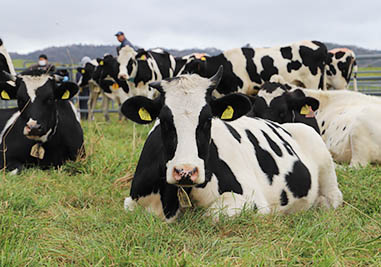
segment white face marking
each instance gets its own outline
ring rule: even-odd
[[[28,75],[24,75],[23,74],[22,79],[24,82],[25,83],[27,92],[32,102],[35,100],[36,96],[36,90],[41,87],[48,81],[50,77],[49,75],[33,76]]]
[[[203,159],[198,157],[198,150],[196,140],[196,130],[199,120],[199,116],[202,109],[206,104],[205,96],[206,94],[206,90],[211,84],[210,80],[202,78],[197,75],[183,75],[180,79],[169,82],[162,82],[162,86],[166,94],[165,103],[168,106],[172,113],[178,141],[175,153],[173,159],[167,162],[167,183],[175,183],[172,173],[174,167],[184,165],[190,165],[198,168],[199,174],[199,178],[194,182],[199,183],[203,183],[205,179],[205,168]]]
[[[258,96],[263,98],[268,106],[270,106],[271,101],[275,98],[284,94],[286,91],[280,88],[277,88],[277,89],[270,93],[269,93],[265,90],[259,90],[258,95]]]
[[[16,73],[11,59],[5,47],[3,46],[5,45],[1,45],[0,48],[0,54],[3,54],[6,60],[9,70],[10,70],[10,74],[15,75],[16,75]]]
[[[128,79],[129,76],[127,70],[127,65],[130,59],[136,56],[137,53],[130,47],[129,46],[125,46],[119,51],[119,55],[117,59],[120,65],[119,68],[119,72],[118,76],[121,75],[126,75],[127,79]],[[136,72],[136,66],[133,67],[133,71],[132,73]],[[133,77],[136,76],[131,74],[132,78]]]

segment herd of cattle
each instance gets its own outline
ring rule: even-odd
[[[176,219],[182,208],[193,204],[208,208],[208,214],[217,220],[221,213],[230,216],[240,213],[245,208],[254,208],[263,214],[275,212],[288,213],[307,209],[313,206],[336,208],[342,203],[342,194],[338,187],[334,161],[357,166],[381,162],[381,100],[354,91],[325,89],[346,89],[352,75],[357,69],[355,55],[351,50],[342,48],[329,51],[323,43],[316,41],[304,41],[280,47],[264,48],[240,48],[228,50],[216,56],[194,54],[183,57],[175,57],[163,50],[135,50],[127,46],[122,48],[116,58],[110,55],[90,61],[77,70],[83,75],[78,84],[67,81],[57,74],[28,71],[16,74],[9,56],[0,39],[0,97],[4,100],[16,99],[18,108],[0,110],[1,167],[15,173],[30,164],[46,167],[62,165],[66,160],[73,160],[84,155],[83,134],[77,110],[69,100],[78,93],[79,87],[90,84],[93,89],[89,101],[92,108],[100,93],[119,103],[121,113],[132,121],[142,124],[154,123],[142,150],[131,186],[130,197],[125,199],[124,205],[127,210],[132,210],[139,204],[168,222]]]

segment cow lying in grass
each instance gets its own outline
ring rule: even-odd
[[[15,87],[6,82],[0,82],[0,95],[3,100],[17,99],[18,108],[0,110],[0,121],[1,135],[0,133],[1,147],[0,166],[17,174],[23,168],[25,164],[35,164],[43,167],[58,166],[62,164],[67,160],[74,160],[83,152],[83,134],[78,115],[72,103],[68,100],[78,92],[78,87],[75,83],[69,82],[58,83],[55,76],[44,74],[38,71],[24,73],[16,77],[12,75],[8,75],[11,79],[15,81]]]
[[[381,163],[381,126],[379,122],[381,121],[381,99],[377,97],[365,95],[360,93],[346,90],[334,91],[319,91],[308,89],[290,88],[288,84],[272,83],[267,86],[272,86],[272,92],[260,91],[255,98],[254,105],[254,114],[258,117],[265,117],[271,120],[282,123],[287,122],[295,122],[292,119],[292,112],[302,117],[304,116],[304,121],[297,121],[313,125],[316,129],[314,119],[318,125],[322,138],[335,161],[342,163],[348,163],[352,166],[363,166],[369,163]],[[289,96],[299,94],[299,98],[305,100],[301,105],[295,106]],[[257,111],[257,106],[264,105],[265,102],[267,107],[263,108],[268,116],[264,116],[264,112]],[[317,111],[314,100],[319,102]],[[284,116],[279,112],[284,109]],[[316,112],[311,115],[312,109]]]
[[[286,124],[282,126],[269,121],[243,116],[252,108],[249,99],[242,94],[231,94],[219,99],[212,99],[212,91],[217,87],[222,75],[222,68],[210,79],[200,77],[196,74],[167,79],[151,85],[161,93],[154,101],[140,95],[129,99],[122,106],[122,113],[130,119],[140,124],[149,123],[158,118],[160,122],[156,124],[150,133],[142,151],[132,183],[130,197],[125,199],[125,209],[132,210],[139,204],[166,221],[171,222],[179,215],[181,200],[188,196],[197,206],[208,207],[208,213],[217,220],[220,213],[230,216],[238,214],[245,208],[257,208],[259,213],[265,214],[273,212],[288,213],[307,209],[315,205],[335,208],[339,206],[342,200],[342,195],[338,187],[333,161],[320,136],[312,129],[302,124]]]

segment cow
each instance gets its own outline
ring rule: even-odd
[[[9,73],[12,75],[16,75],[16,73],[11,59],[4,45],[2,40],[0,38],[0,81],[5,81],[8,79],[4,72]]]
[[[194,74],[187,74],[150,84],[161,93],[154,100],[141,96],[136,96],[129,99],[122,105],[122,113],[133,121],[142,124],[150,123],[158,118],[143,147],[132,182],[130,194],[124,201],[125,209],[132,211],[138,204],[168,222],[172,222],[178,217],[181,208],[193,204],[208,208],[207,214],[217,221],[220,215],[235,216],[245,208],[253,209],[257,208],[259,213],[266,214],[274,212],[289,213],[317,206],[337,208],[342,200],[342,194],[338,187],[333,161],[320,136],[311,128],[302,124],[286,124],[282,125],[266,120],[244,116],[251,108],[250,100],[244,95],[235,93],[219,98],[214,98],[211,93],[217,87],[223,73],[222,68],[210,79]]]
[[[119,64],[119,68],[118,79],[124,80],[128,82],[129,88],[133,91],[131,95],[144,95],[153,98],[153,91],[149,89],[148,84],[155,81],[159,81],[165,78],[174,77],[176,66],[176,61],[174,57],[166,51],[160,50],[147,50],[141,49],[136,52],[133,48],[126,46],[119,51],[119,54],[117,60]]]
[[[116,82],[110,77],[101,77],[102,68],[105,62],[100,59],[94,59],[84,65],[84,67],[78,67],[77,70],[82,76],[78,83],[80,87],[89,86],[90,88],[90,92],[88,105],[89,107],[89,119],[92,120],[93,118],[93,113],[97,100],[101,94],[103,95],[102,100],[102,108],[105,119],[109,122],[108,108],[110,100],[115,101],[119,106],[126,100],[128,96],[124,89]],[[103,63],[100,67],[98,61]],[[111,55],[106,57],[112,57]]]
[[[179,75],[182,74],[187,66],[188,65],[194,60],[198,60],[205,61],[208,54],[204,53],[191,53],[191,54],[183,56],[184,57],[175,57],[175,63],[176,61],[174,73],[173,75],[174,77]]]
[[[311,121],[316,120],[322,139],[336,162],[341,163],[348,163],[353,167],[363,166],[369,163],[381,163],[381,126],[376,122],[381,121],[381,101],[378,97],[365,95],[360,93],[346,90],[335,90],[325,91],[309,89],[302,89],[294,87],[285,92],[284,87],[290,85],[282,85],[272,82],[273,90],[264,94],[259,93],[254,102],[254,111],[255,115],[260,117],[264,114],[256,110],[256,106],[264,102],[271,103],[267,111],[271,116],[266,118],[279,122],[281,118],[279,111],[284,103],[288,106],[292,105],[291,99],[286,96],[297,94],[303,101],[306,105],[299,109],[295,109],[295,114],[299,114],[306,117],[303,121],[298,121],[311,125]],[[293,122],[290,116],[284,116],[281,122]],[[258,100],[260,96],[267,100]],[[316,110],[317,103],[312,100],[318,101],[318,109]],[[277,99],[282,99],[277,102],[273,102]],[[314,110],[314,115],[310,113]],[[289,110],[285,111],[288,115]]]
[[[336,48],[328,51],[328,58],[326,67],[327,81],[327,89],[333,88],[336,89],[345,89],[347,88],[351,78],[352,72],[354,73],[353,85],[355,91],[358,91],[357,86],[357,71],[358,69],[356,61],[356,57],[353,51],[347,48]]]
[[[248,115],[252,117],[257,117],[274,121],[281,124],[286,123],[294,123],[296,122],[303,123],[312,127],[320,135],[320,130],[316,119],[314,113],[319,107],[319,101],[304,94],[302,89],[299,89],[292,85],[286,83],[279,75],[274,75],[269,82],[265,82],[261,87],[256,96],[251,96],[251,100],[253,104],[253,109]]]
[[[83,132],[80,123],[78,114],[73,104],[68,100],[78,92],[78,86],[72,82],[56,82],[57,76],[43,73],[38,71],[27,71],[20,75],[16,76],[9,74],[7,75],[15,82],[14,86],[6,82],[0,82],[0,97],[4,100],[8,100],[12,99],[17,100],[17,108],[0,110],[1,133],[0,134],[1,149],[0,164],[1,168],[5,168],[15,174],[19,172],[27,165],[36,165],[46,168],[51,166],[56,167],[61,165],[68,160],[75,160],[84,154],[83,141]]]
[[[307,88],[325,89],[325,66],[327,58],[327,48],[323,43],[316,41],[303,41],[283,46],[264,48],[254,48],[246,47],[227,50],[218,55],[191,61],[184,69],[184,73],[196,73],[204,77],[211,77],[217,70],[220,65],[223,65],[224,71],[221,82],[217,90],[220,95],[226,95],[232,92],[240,92],[249,95],[255,95],[263,83],[270,80],[271,77],[276,74],[280,75],[289,83]]]

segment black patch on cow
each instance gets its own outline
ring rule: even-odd
[[[198,120],[198,124],[196,130],[196,140],[198,152],[198,157],[204,160],[206,160],[208,156],[208,146],[210,141],[211,135],[211,123],[212,113],[211,109],[209,105],[205,105],[202,109],[199,116]]]
[[[177,140],[177,135],[171,110],[166,106],[164,106],[161,110],[159,117],[160,119],[161,135],[165,138],[162,138],[164,146],[165,155],[166,157],[166,161],[173,159],[174,156],[176,151],[178,141]]]
[[[292,71],[293,70],[299,70],[302,66],[301,62],[297,60],[295,61],[291,61],[291,62],[287,64],[287,70],[290,74]]]
[[[287,194],[285,190],[282,190],[282,192],[280,198],[280,202],[281,206],[285,206],[287,205],[289,200],[288,199]]]
[[[353,66],[352,63],[352,57],[347,57],[345,61],[346,62],[338,62],[338,68],[340,71],[342,76],[346,81],[348,84],[349,82]]]
[[[330,64],[329,67],[329,71],[326,73],[331,76],[332,76],[336,75],[337,71],[336,73],[336,69],[333,64]]]
[[[281,150],[277,144],[267,135],[267,133],[262,130],[261,131],[262,133],[266,139],[270,146],[273,151],[274,151],[280,158],[283,154]]]
[[[249,75],[250,80],[253,82],[260,84],[262,83],[261,78],[257,71],[257,67],[254,63],[254,57],[255,53],[254,49],[250,48],[242,48],[242,52],[245,57],[246,61],[246,68],[247,72]]]
[[[240,143],[241,143],[241,137],[239,133],[229,124],[225,122],[224,123],[226,127],[227,127],[229,131],[236,140]]]
[[[292,60],[292,48],[288,46],[286,47],[282,47],[280,50],[283,58],[287,59]]]
[[[267,176],[269,180],[270,185],[272,184],[274,175],[279,175],[279,169],[274,159],[269,152],[265,150],[260,146],[256,137],[247,129],[245,131],[249,140],[252,144],[254,148],[257,160],[261,169]]]
[[[279,89],[285,90],[283,91],[287,92],[289,88],[290,89],[288,85],[287,84],[283,84],[274,82],[265,82],[260,88],[261,90],[265,90],[266,92],[270,94],[276,90]]]
[[[292,135],[282,127],[280,125],[268,120],[266,120],[266,122],[268,125],[269,127],[270,125],[276,128],[280,129],[291,137],[292,137]]]
[[[324,127],[325,123],[324,119],[321,124],[322,127]]]
[[[131,75],[133,67],[133,63],[134,64],[132,60],[129,60],[128,64],[127,65],[127,71],[129,75]]]
[[[327,48],[324,44],[317,41],[313,41],[311,42],[318,46],[318,48],[314,50],[306,46],[301,45],[299,51],[300,57],[301,55],[303,65],[307,66],[313,75],[317,75],[318,71],[318,69],[322,70],[323,73],[324,70],[325,62],[328,56]]]
[[[335,53],[335,58],[338,59],[342,58],[345,54],[346,53],[342,51],[338,51],[340,52]]]
[[[344,126],[343,131],[345,131],[346,127],[347,126]]]
[[[324,87],[324,77],[325,73],[323,71],[321,75],[322,76],[320,76],[318,88],[323,89]]]
[[[276,74],[280,74],[279,73],[278,69],[274,66],[274,59],[269,56],[265,56],[263,57],[262,57],[261,61],[263,68],[263,69],[260,74],[261,78],[265,81],[269,81],[272,75]]]
[[[295,198],[301,198],[307,196],[309,189],[310,191],[311,185],[311,176],[309,171],[305,165],[299,160],[297,160],[294,164],[292,172],[288,173],[285,178],[286,180],[287,186],[290,190]]]
[[[160,196],[163,208],[163,211],[166,218],[169,219],[174,216],[175,216],[179,208],[179,201],[178,197],[177,192],[179,189],[177,186],[168,184],[164,184],[160,189]]]
[[[218,190],[219,194],[223,194],[225,192],[233,192],[239,194],[243,194],[242,186],[237,180],[235,176],[228,165],[223,160],[219,158],[218,149],[213,140],[212,140],[209,148],[210,148],[208,161],[206,165],[207,171],[206,169],[206,174],[209,174],[208,180],[210,180],[211,174],[215,174],[218,182]]]
[[[278,126],[279,129],[282,129],[291,136],[290,134],[281,127],[273,123],[270,123],[270,121],[266,121],[266,122],[268,126],[277,136],[283,143],[283,145],[288,153],[292,156],[296,155],[297,156],[296,152],[294,150],[291,146],[278,132],[273,126]]]

